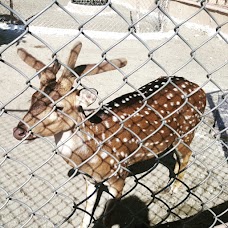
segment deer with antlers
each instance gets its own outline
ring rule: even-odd
[[[150,159],[163,152],[170,147],[175,148],[181,161],[175,165],[176,179],[172,185],[172,191],[176,191],[181,184],[187,164],[192,153],[190,147],[196,129],[205,109],[206,99],[204,91],[197,85],[181,77],[161,77],[145,85],[134,92],[123,95],[104,105],[87,116],[84,110],[97,99],[97,92],[93,89],[79,89],[73,86],[76,77],[87,75],[93,75],[123,67],[127,64],[126,59],[116,59],[98,64],[75,66],[82,45],[79,41],[71,50],[67,64],[60,78],[56,81],[56,75],[60,68],[60,64],[56,61],[52,66],[47,66],[23,49],[18,49],[18,54],[24,62],[39,72],[40,82],[40,89],[32,95],[31,106],[28,112],[19,123],[12,133],[17,140],[33,140],[39,137],[54,136],[59,154],[73,167],[91,179],[87,183],[87,202],[85,215],[81,227],[88,227],[91,222],[91,216],[96,196],[96,183],[103,183],[108,187],[110,195],[116,198],[121,197],[126,178],[129,174],[127,167],[133,164]]]

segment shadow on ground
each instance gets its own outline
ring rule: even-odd
[[[114,202],[109,203],[108,207],[112,207],[112,214],[105,219],[106,225],[103,225],[103,219],[104,214],[102,214],[101,219],[97,220],[93,228],[109,228],[114,225],[118,225],[118,227],[123,228],[145,228],[149,227],[160,228],[206,228],[222,224],[219,222],[214,223],[216,219],[213,214],[209,211],[204,211],[196,214],[196,215],[180,220],[168,223],[166,223],[154,226],[149,226],[150,222],[148,216],[149,211],[146,206],[138,197],[132,196],[125,199],[119,202],[117,202],[115,206],[112,205]],[[228,201],[217,206],[210,209],[213,213],[217,215],[217,219],[218,218],[225,223],[228,222],[228,211],[224,213],[228,207]]]
[[[97,221],[93,227],[94,228],[108,228],[113,226],[114,225],[119,225],[120,228],[128,227],[143,228],[150,227],[149,224],[150,224],[149,219],[149,211],[147,207],[144,202],[141,201],[138,197],[134,196],[130,196],[120,201],[114,200],[115,199],[109,201],[106,206],[105,212],[101,215],[101,218]],[[105,216],[104,213],[108,213]]]
[[[176,221],[175,222],[167,223],[155,226],[153,227],[156,228],[207,228],[212,226],[213,224],[213,228],[215,225],[219,225],[222,223],[218,222],[214,223],[216,219],[214,216],[209,210],[202,212],[198,213],[195,215],[185,219]],[[228,210],[227,212],[228,206],[228,201],[226,202],[221,204],[214,207],[210,209],[213,213],[217,215],[217,218],[219,217],[219,219],[225,223],[228,222]],[[226,211],[226,213],[223,212]],[[219,216],[218,215],[222,214]]]

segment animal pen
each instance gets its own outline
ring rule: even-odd
[[[123,1],[113,0],[47,0],[33,1],[29,0],[15,1],[1,0],[0,5],[0,46],[0,162],[0,227],[79,227],[85,215],[90,218],[90,227],[105,227],[104,222],[108,218],[108,227],[185,227],[224,227],[228,227],[228,139],[227,135],[228,127],[228,52],[227,45],[228,23],[227,19],[228,11],[226,1],[167,0],[149,1],[129,0]],[[108,139],[104,132],[97,145],[97,150],[84,163],[91,161],[103,146],[123,128],[133,134],[126,124],[128,119],[140,115],[140,111],[151,97],[158,97],[155,101],[161,104],[162,96],[161,91],[168,91],[170,84],[180,95],[186,104],[194,91],[187,96],[183,91],[187,83],[175,87],[175,76],[182,77],[196,84],[206,92],[206,111],[198,113],[200,123],[184,135],[174,132],[180,142],[187,135],[195,131],[193,141],[188,147],[192,153],[190,160],[184,170],[174,170],[175,161],[180,165],[181,160],[174,144],[159,154],[149,148],[149,142],[135,134],[138,146],[130,155],[118,160],[112,153],[103,149],[103,156],[96,161],[111,156],[110,164],[115,161],[116,171],[100,182],[95,182],[95,191],[86,194],[86,179],[93,180],[88,174],[80,171],[80,165],[70,162],[59,149],[71,139],[70,135],[60,146],[56,144],[53,137],[44,137],[38,134],[35,140],[28,140],[36,126],[29,126],[29,135],[18,140],[13,137],[13,131],[20,121],[24,122],[24,117],[33,101],[32,94],[38,91],[53,105],[51,111],[38,121],[43,122],[57,110],[60,114],[64,109],[44,91],[40,89],[38,76],[57,61],[61,66],[57,78],[67,70],[72,73],[66,62],[71,49],[81,41],[83,45],[76,65],[98,63],[94,67],[109,63],[116,70],[90,76],[91,69],[81,75],[74,72],[75,80],[71,88],[70,93],[82,88],[90,90],[96,98],[93,104],[81,112],[87,117],[86,121],[100,121],[96,114],[102,110],[108,115],[114,115],[113,119],[120,127]],[[144,97],[141,107],[126,116],[114,114],[107,104],[116,98],[131,93],[115,106],[126,105],[131,106],[130,101],[134,95]],[[107,181],[118,172],[128,172],[121,198],[115,201],[110,201],[114,196],[106,187]],[[127,167],[123,166],[141,147],[151,155],[149,160],[139,162]],[[87,201],[99,191],[98,197],[91,211],[86,211]],[[31,66],[35,66],[40,62],[27,63],[32,59],[31,55],[46,64],[36,71]],[[163,114],[160,106],[160,126],[169,126],[168,117]],[[145,84],[151,85],[150,97],[141,95]],[[177,190],[171,192],[174,180],[181,185]],[[77,132],[84,123],[78,123],[73,120]],[[182,106],[167,115],[170,116],[178,114]],[[166,76],[166,81],[156,84],[161,76]],[[188,115],[182,127],[191,124]],[[185,172],[184,179],[179,179],[178,171]],[[130,142],[123,137],[123,146],[127,147]],[[111,148],[113,152],[122,152],[117,146]],[[159,127],[146,138],[153,138]],[[124,63],[114,62],[110,59],[121,59]],[[164,109],[173,104],[162,103]],[[138,125],[142,133],[147,129]],[[204,100],[198,99],[196,103],[200,105]],[[148,111],[158,112],[151,107]],[[148,127],[154,123],[147,121]],[[167,142],[163,139],[160,146]],[[114,203],[110,210],[105,210]],[[143,119],[148,114],[144,112]],[[106,126],[107,132],[111,126]]]

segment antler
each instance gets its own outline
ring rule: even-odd
[[[60,93],[64,93],[70,90],[74,82],[75,78],[75,77],[69,69],[75,70],[74,69],[75,65],[79,54],[81,50],[82,44],[81,42],[77,42],[73,48],[72,49],[68,58],[67,64],[67,68],[64,68],[64,70],[60,78],[59,78],[58,82],[61,86],[60,91]]]
[[[90,64],[78,66],[74,69],[75,71],[79,76],[87,73],[88,71],[87,75],[93,75],[98,74],[104,72],[115,70],[118,68],[122,68],[122,67],[126,66],[127,62],[128,61],[124,58],[118,58],[120,59],[115,59],[111,60],[108,62],[106,61],[101,63],[97,66],[95,67],[96,64]],[[92,70],[90,69],[95,68]]]
[[[78,57],[82,47],[82,42],[77,42],[72,49],[68,58],[67,65],[58,81],[60,94],[64,94],[70,90],[75,80],[75,75],[71,72],[73,71],[80,76],[84,74],[91,75],[99,74],[100,73],[109,71],[124,67],[127,63],[127,60],[125,58],[115,59],[109,61],[105,61],[99,64],[100,65],[94,64],[90,64],[82,65],[75,67]],[[42,70],[39,75],[41,87],[47,85],[51,81],[56,80],[56,75],[59,70],[61,66],[57,61],[50,67],[45,68],[46,65],[42,62],[38,60],[24,49],[20,48],[17,52],[21,59],[30,66],[38,71]]]
[[[127,64],[127,60],[124,58],[110,60],[109,62],[106,61],[99,64],[100,65],[94,64],[89,64],[77,66],[75,67],[76,62],[82,47],[82,43],[78,41],[72,49],[69,56],[67,64],[67,68],[64,69],[63,73],[58,82],[61,84],[61,89],[65,91],[65,92],[70,90],[73,84],[75,79],[75,75],[69,70],[69,68],[73,70],[76,74],[80,76],[87,73],[87,75],[93,75],[108,71],[115,70],[118,68],[122,68],[123,67]]]
[[[72,49],[69,56],[68,60],[67,65],[69,68],[74,69],[77,60],[82,47],[82,43],[81,42],[77,42],[73,48]],[[70,72],[66,67],[63,72],[63,76],[64,76],[70,73]]]
[[[22,60],[30,66],[38,71],[45,67],[45,64],[38,60],[33,56],[26,51],[25,49],[21,48],[20,47],[17,51],[17,53]]]
[[[58,62],[59,61],[55,61],[52,67],[45,68],[46,65],[42,62],[38,60],[24,49],[23,48],[19,48],[17,52],[21,59],[27,64],[31,67],[38,71],[42,70],[44,67],[44,69],[39,75],[41,87],[48,84],[51,81],[56,80],[56,75],[59,70],[61,66]]]

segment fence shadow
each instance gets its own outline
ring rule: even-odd
[[[108,228],[118,224],[120,228],[145,228],[149,227],[160,228],[202,228],[211,227],[214,222],[216,226],[217,225],[222,224],[218,221],[215,223],[215,218],[213,213],[221,215],[219,219],[224,222],[228,222],[228,212],[223,214],[224,211],[227,211],[228,206],[228,202],[225,202],[210,209],[212,212],[208,210],[200,212],[195,215],[176,221],[162,224],[153,226],[150,226],[149,216],[149,211],[145,203],[141,201],[137,196],[131,196],[119,201],[114,202],[114,200],[110,200],[107,207],[111,208],[112,212],[111,216],[107,217],[105,225],[103,225],[104,212],[101,216],[96,222],[93,228]],[[107,208],[104,210],[107,211]]]
[[[214,213],[221,216],[219,216],[220,221],[227,222],[228,222],[228,210],[227,212],[228,205],[228,201],[209,209],[213,212],[211,212],[208,210],[201,212],[200,212],[193,216],[180,220],[163,224],[155,226],[153,227],[156,228],[201,228],[212,227],[213,223],[214,225],[213,227],[216,225],[218,225],[222,223],[218,221],[215,223],[216,218],[215,217],[213,214]],[[226,213],[222,213],[225,211],[226,211]]]

